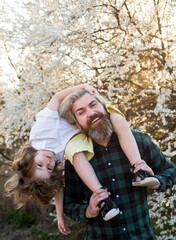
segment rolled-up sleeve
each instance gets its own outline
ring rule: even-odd
[[[69,124],[64,120],[60,117],[58,111],[54,111],[46,107],[36,115],[36,121],[31,130],[30,134],[30,138],[29,140],[34,148],[38,150],[44,149],[52,151],[56,154],[60,152],[64,151],[65,147],[67,143],[73,136],[79,132],[78,128],[75,126]]]
[[[168,159],[167,159],[161,151],[157,144],[155,144],[152,140],[150,136],[146,135],[144,136],[146,136],[143,143],[145,144],[145,152],[143,158],[146,159],[147,164],[151,167],[154,172],[155,176],[156,177],[157,177],[161,184],[159,191],[163,191],[162,192],[171,187],[176,183],[176,166]]]

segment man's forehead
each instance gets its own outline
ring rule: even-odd
[[[86,94],[82,96],[73,103],[72,109],[74,112],[78,110],[78,109],[85,108],[91,104],[91,103],[95,101],[98,102],[98,101],[95,97],[95,96],[88,93],[86,93]]]

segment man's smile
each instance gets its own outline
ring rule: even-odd
[[[98,120],[99,122],[100,117],[96,117],[91,123],[91,125],[97,122]]]
[[[88,123],[88,126],[93,126],[97,124],[101,121],[102,117],[102,114],[98,114],[100,113],[93,115],[92,115],[88,121],[87,125]]]

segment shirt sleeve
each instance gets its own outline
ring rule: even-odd
[[[105,104],[105,105],[108,112],[110,113],[112,109],[113,110],[117,113],[124,117],[126,117],[124,115],[120,110],[113,106],[108,103]]]
[[[143,143],[145,144],[145,150],[143,158],[152,169],[154,171],[155,177],[157,177],[161,184],[159,191],[163,192],[167,189],[173,186],[176,182],[176,166],[170,160],[165,157],[158,146],[153,142],[149,136],[145,134],[146,137],[145,138]]]
[[[75,171],[72,164],[67,160],[65,163],[65,181],[64,200],[64,213],[69,217],[75,221],[80,222],[84,222],[86,221],[85,212],[87,207],[87,203],[83,203],[82,199],[83,199],[84,190],[83,187],[81,179],[79,177]]]
[[[43,149],[52,151],[56,154],[63,152],[67,143],[70,139],[72,137],[79,132],[78,128],[69,124],[64,120],[60,117],[58,111],[54,111],[46,107],[36,115],[36,121],[31,130],[30,134],[30,138],[29,140],[34,148],[38,150],[39,150]]]
[[[84,152],[84,153],[86,157],[88,161],[89,160],[94,156],[93,145],[92,140],[85,135],[84,133],[82,133],[75,135],[67,144],[67,145],[65,149],[65,154],[67,158],[68,159],[69,159],[72,164],[73,157],[75,153]]]

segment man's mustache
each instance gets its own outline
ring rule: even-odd
[[[93,120],[95,120],[97,118],[103,118],[105,115],[106,114],[96,113],[91,116],[90,117],[88,121],[87,120],[87,125],[90,126]]]

